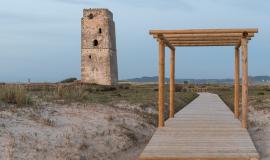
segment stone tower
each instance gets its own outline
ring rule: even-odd
[[[83,9],[83,16],[81,20],[81,81],[84,83],[90,83],[104,85],[115,85],[118,80],[117,53],[116,48],[115,25],[113,19],[113,14],[107,9]]]

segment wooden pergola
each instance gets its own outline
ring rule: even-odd
[[[151,30],[150,33],[158,42],[159,48],[159,88],[158,97],[159,115],[158,126],[163,128],[164,124],[164,110],[165,84],[164,86],[165,78],[165,45],[170,49],[170,98],[169,117],[172,118],[174,117],[174,108],[175,74],[175,47],[194,46],[235,46],[235,66],[234,99],[234,113],[236,118],[239,118],[239,91],[240,87],[239,78],[239,73],[240,69],[239,62],[240,53],[239,51],[241,46],[242,54],[242,127],[247,128],[248,99],[248,41],[258,32],[258,28],[245,28],[243,29],[204,29],[182,30]]]

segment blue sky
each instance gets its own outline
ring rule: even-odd
[[[256,36],[249,44],[249,75],[270,75],[270,52],[269,38],[270,36],[270,0],[173,0],[168,1],[162,0],[77,0],[18,0],[6,1],[1,1],[0,14],[0,81],[17,82],[25,82],[29,77],[33,81],[57,81],[69,77],[80,77],[80,20],[83,8],[109,8],[114,14],[114,18],[116,26],[118,57],[119,78],[124,79],[145,76],[153,76],[157,75],[157,66],[158,58],[156,41],[149,34],[149,29],[176,29],[209,28],[250,28],[259,27],[259,32]],[[177,49],[176,60],[176,78],[232,78],[234,71],[234,47],[195,47],[191,48],[183,47]],[[166,75],[168,76],[169,53],[167,50],[166,63]]]

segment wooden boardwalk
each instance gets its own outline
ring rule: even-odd
[[[168,119],[165,123],[165,127],[156,129],[157,130],[141,155],[139,160],[259,160],[259,155],[246,129],[242,128],[239,120],[234,118],[233,114],[231,111],[217,95],[208,93],[200,93],[200,96],[175,115],[175,118]]]

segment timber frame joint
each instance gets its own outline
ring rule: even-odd
[[[170,49],[175,51],[175,47],[172,45],[171,44],[162,34],[158,34],[157,37],[158,41],[163,41],[167,47],[171,48]]]

